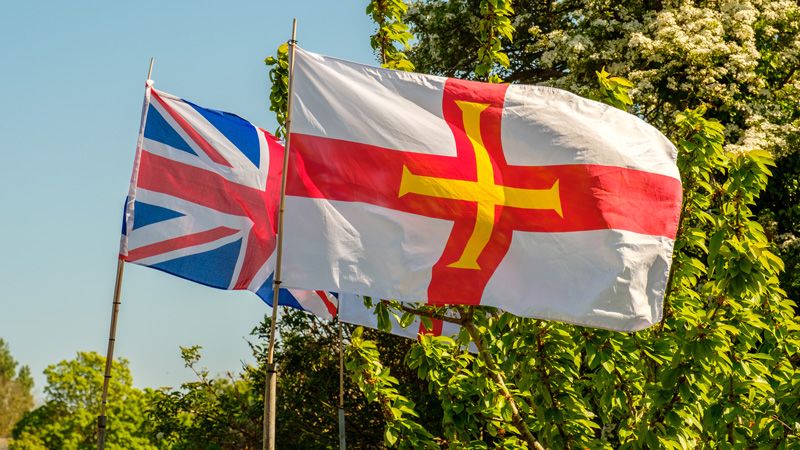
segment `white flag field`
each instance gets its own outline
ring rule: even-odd
[[[310,53],[298,48],[294,62],[290,168],[287,181],[282,287],[343,292],[438,305],[487,305],[518,315],[624,331],[641,330],[661,320],[663,300],[679,218],[681,187],[674,146],[657,130],[635,116],[606,105],[549,87],[481,83],[377,68]]]

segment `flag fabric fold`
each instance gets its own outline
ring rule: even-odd
[[[441,305],[452,304],[489,305],[519,315],[624,331],[640,330],[660,320],[681,202],[681,187],[674,146],[657,130],[633,115],[561,90],[536,86],[489,84],[376,68],[298,50],[294,61],[292,145],[287,187],[284,247],[285,286],[343,292]]]

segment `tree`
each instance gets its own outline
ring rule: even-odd
[[[150,433],[171,449],[236,449],[261,448],[265,365],[245,366],[239,374],[213,379],[200,366],[200,347],[181,348],[184,364],[195,372],[198,381],[185,383],[176,389],[163,389],[148,398],[146,412],[150,425]],[[277,407],[276,440],[282,448],[297,449],[336,447],[338,440],[337,408],[338,384],[338,325],[295,310],[286,310],[277,326],[280,339],[275,350],[276,360],[280,362]],[[376,405],[371,404],[351,381],[345,383],[348,448],[382,448],[384,422]],[[366,335],[379,339],[386,364],[408,381],[403,387],[403,392],[425,407],[423,418],[432,422],[431,429],[438,430],[437,423],[441,422],[441,406],[427,394],[426,384],[415,377],[402,361],[413,341],[372,331]],[[266,316],[263,322],[251,333],[257,340],[251,347],[258,361],[265,361],[270,316]],[[345,326],[345,341],[349,340],[351,326]]]
[[[338,386],[338,342],[337,322],[325,321],[298,311],[287,311],[279,321],[280,337],[279,347],[280,375],[278,389],[278,437],[282,447],[299,449],[328,447],[335,446],[338,441],[337,406]],[[404,364],[404,358],[414,341],[405,338],[383,334],[375,330],[368,330],[367,336],[377,339],[382,355],[381,361],[405,381],[401,391],[421,406],[421,418],[431,430],[438,430],[442,412],[439,402],[428,394],[427,383],[417,378],[413,371]],[[349,448],[381,448],[384,422],[381,418],[380,408],[365,397],[352,380],[345,379],[345,401],[347,441]],[[345,346],[349,341],[353,327],[344,325]]]
[[[793,151],[788,144],[796,143],[800,124],[796,101],[800,84],[797,71],[800,8],[795,2],[775,1],[716,2],[675,0],[661,1],[596,1],[570,0],[561,2],[517,0],[510,18],[514,29],[503,33],[512,36],[492,44],[508,56],[508,63],[501,61],[493,67],[506,82],[545,83],[584,95],[593,95],[596,70],[605,66],[610,72],[626,75],[633,83],[632,95],[637,99],[636,111],[659,127],[674,128],[673,118],[680,110],[706,103],[710,116],[725,124],[729,148],[736,146],[758,147],[781,155]],[[408,56],[421,72],[481,79],[479,49],[486,46],[485,30],[477,25],[485,18],[486,1],[475,0],[433,1],[413,1],[407,19],[417,42]]]
[[[211,379],[206,369],[198,366],[201,358],[199,346],[181,347],[181,355],[186,367],[192,370],[197,377],[196,381],[184,383],[177,389],[162,389],[154,392],[148,400],[146,411],[152,435],[162,440],[166,447],[174,449],[250,449],[261,448],[261,415],[263,408],[263,376],[261,387],[252,379],[256,369],[247,366],[239,377],[229,372],[226,377]]]
[[[49,448],[72,449],[94,449],[97,444],[96,428],[100,407],[105,361],[105,357],[93,352],[79,352],[75,359],[62,361],[45,369],[47,384],[44,390],[46,397],[45,403],[25,415],[14,427],[11,449],[40,449]],[[119,359],[114,362],[107,406],[107,428],[106,447],[110,449],[126,449],[130,448],[157,449],[157,443],[148,439],[143,411],[148,393],[134,388],[127,360]]]
[[[784,266],[752,210],[771,173],[774,157],[798,137],[797,93],[798,7],[795,3],[637,2],[516,2],[508,20],[517,27],[512,34],[486,28],[486,23],[498,23],[495,8],[506,2],[462,0],[414,2],[407,16],[416,39],[408,59],[422,72],[486,79],[486,49],[492,49],[490,72],[509,81],[552,84],[626,108],[657,126],[677,144],[685,195],[663,322],[648,330],[630,335],[515,317],[490,309],[455,308],[464,330],[455,342],[447,338],[425,338],[411,350],[405,361],[423,378],[444,409],[442,438],[452,447],[518,446],[583,447],[757,447],[788,448],[798,445],[800,398],[799,370],[800,324],[777,280]],[[363,391],[385,408],[385,443],[402,446],[409,441],[426,447],[436,441],[419,427],[415,405],[396,391],[397,381],[380,363],[373,342],[354,338],[348,364]],[[481,357],[474,357],[457,349],[470,339],[481,343]],[[446,319],[441,309],[421,307],[414,313]],[[380,303],[378,307],[408,314],[400,305]],[[603,67],[632,79],[611,78]]]
[[[405,358],[443,408],[442,432],[430,433],[418,418],[422,409],[399,389],[404,385],[382,361],[378,345],[356,332],[348,350],[348,367],[359,388],[382,409],[385,444],[482,448],[548,445],[554,448],[735,447],[789,448],[797,445],[800,426],[800,323],[777,279],[785,268],[768,236],[789,235],[783,242],[795,242],[797,146],[800,127],[798,64],[800,7],[794,2],[583,1],[542,2],[486,0],[414,1],[405,16],[413,37],[384,31],[386,22],[406,30],[394,10],[375,0],[368,11],[379,27],[371,42],[377,54],[410,61],[420,72],[484,80],[550,84],[601,100],[647,119],[677,144],[685,197],[662,323],[648,330],[630,335],[515,317],[490,309],[457,308],[450,315],[438,308],[421,307],[412,313],[442,319],[455,317],[465,327],[457,340],[424,337]],[[407,316],[409,311],[393,302],[376,305],[379,319],[390,313]],[[469,339],[482,344],[479,359],[459,350]],[[756,203],[774,169],[777,173],[760,208]],[[285,111],[285,96],[273,95],[271,108]],[[285,71],[273,87],[273,94],[285,92]],[[783,282],[796,280],[796,269],[783,274]],[[413,41],[406,57],[397,54]],[[791,247],[781,248],[791,262]],[[755,221],[757,210],[767,229]],[[609,71],[631,78],[611,77]]]
[[[781,285],[787,292],[788,297],[794,299],[800,299],[800,231],[800,175],[800,152],[793,152],[777,158],[776,162],[778,169],[768,183],[767,189],[755,208],[759,216],[759,221],[765,225],[767,234],[778,246],[780,254],[785,264],[785,269],[781,276]],[[793,148],[798,148],[800,143],[795,143]]]
[[[28,366],[21,366],[17,372],[18,364],[12,356],[8,344],[0,338],[0,410],[4,413],[0,415],[0,437],[8,437],[13,426],[33,405],[33,397],[31,391],[34,384]]]

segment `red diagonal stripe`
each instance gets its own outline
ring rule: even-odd
[[[263,130],[257,129],[265,135],[269,154],[269,166],[266,184],[266,190],[263,192],[255,190],[256,194],[256,216],[250,216],[253,220],[253,227],[248,236],[243,263],[233,289],[247,289],[250,283],[274,250],[276,245],[277,217],[277,206],[279,202],[279,196],[284,148],[275,137]],[[261,204],[265,209],[261,215]]]
[[[218,151],[199,134],[195,128],[191,125],[161,97],[160,97],[154,89],[152,92],[153,96],[167,112],[189,136],[209,157],[213,161],[218,164],[228,167],[233,167]]]
[[[197,233],[179,237],[140,247],[130,251],[124,259],[129,262],[134,262],[141,259],[185,248],[208,243],[237,233],[237,230],[225,227],[218,227],[213,229]]]
[[[330,301],[326,293],[323,291],[316,290],[318,291],[314,291],[321,299],[326,308],[332,317],[336,317],[338,313],[336,306]]]
[[[217,173],[182,163],[151,153],[145,150],[141,154],[141,162],[137,185],[141,188],[169,195],[228,214],[247,217],[254,223],[248,236],[243,263],[238,277],[234,284],[234,289],[246,289],[255,275],[275,248],[275,219],[277,196],[277,185],[280,181],[280,159],[271,164],[268,183],[269,193],[232,182]],[[275,154],[280,155],[277,148]]]
[[[140,171],[138,181],[138,187],[174,196],[224,213],[236,215],[245,215],[249,217],[269,220],[266,212],[268,195],[262,191],[235,183],[216,173],[172,160],[149,152],[145,150],[141,155]]]

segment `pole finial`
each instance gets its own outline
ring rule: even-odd
[[[154,62],[154,57],[151,57],[147,76],[147,80],[146,82],[147,86],[152,86],[153,82],[151,78]]]

